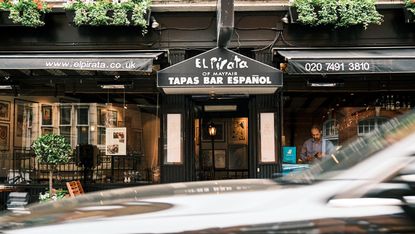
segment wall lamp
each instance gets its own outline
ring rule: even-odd
[[[287,12],[281,19],[282,22],[286,24],[290,23],[289,22],[289,19],[288,14]]]
[[[151,22],[151,27],[154,29],[156,29],[160,27],[160,25],[156,20],[154,16],[151,16],[151,20],[152,24]]]

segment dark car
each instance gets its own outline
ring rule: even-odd
[[[394,119],[369,135],[352,142],[314,164],[306,171],[289,174],[276,180],[253,179],[179,183],[120,189],[92,193],[72,199],[68,199],[29,207],[24,213],[3,215],[0,219],[2,233],[104,233],[415,233],[415,210],[413,206],[415,198],[415,113],[411,112],[403,117]]]

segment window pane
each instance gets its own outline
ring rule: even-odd
[[[105,143],[105,128],[101,127],[99,127],[98,130],[98,145],[104,145]]]
[[[88,123],[88,110],[90,110],[86,107],[80,107],[78,110],[78,121],[77,121],[79,125],[87,125]]]
[[[89,128],[86,126],[82,126],[84,127],[78,127],[78,144],[86,144],[90,143],[88,141],[88,137],[89,133],[88,135]]]
[[[67,127],[60,127],[60,135],[62,135],[67,141],[68,143],[72,142],[70,141],[71,131],[71,127],[69,126]]]
[[[61,108],[60,106],[60,124],[63,125],[69,125],[71,121],[71,107],[69,106],[65,106],[67,107],[62,106]]]
[[[104,109],[100,108],[99,107],[97,111],[99,113],[97,114],[98,120],[98,125],[106,126],[105,125],[106,117],[106,111]]]

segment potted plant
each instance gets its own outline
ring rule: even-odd
[[[49,191],[47,191],[44,193],[40,193],[39,196],[39,202],[44,203],[42,202],[53,201],[60,200],[68,196],[68,191],[63,189],[56,189],[58,190],[53,189],[51,194]]]
[[[342,27],[343,28],[355,25],[361,25],[366,29],[369,24],[381,24],[383,17],[376,9],[376,0],[294,0],[292,6],[295,9],[290,9],[291,16],[293,20],[305,25],[315,26],[324,25],[334,26],[336,28]],[[296,13],[299,17],[294,17]],[[292,12],[296,12],[293,16]]]
[[[149,21],[148,19],[151,1],[152,0],[120,0],[122,1],[114,0],[115,1],[99,0],[92,1],[84,0],[69,0],[65,5],[67,15],[71,22],[76,26],[92,25],[93,26],[109,25],[124,26],[138,26],[142,28],[144,35],[147,31],[146,30]]]
[[[415,0],[405,0],[405,5],[404,9],[405,21],[407,23],[414,23],[415,21]]]
[[[0,3],[0,10],[2,14],[2,25],[17,25],[31,27],[37,27],[45,25],[43,18],[44,14],[50,11],[50,9],[47,5],[43,0],[16,0],[12,1],[8,0],[5,0]]]
[[[53,171],[56,170],[57,165],[61,164],[68,163],[71,155],[72,155],[72,149],[70,145],[63,136],[52,134],[47,134],[41,136],[34,141],[32,145],[32,149],[33,149],[37,159],[39,163],[44,163],[49,164],[49,194],[53,195],[53,180],[52,182]]]

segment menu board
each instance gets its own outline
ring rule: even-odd
[[[127,138],[126,134],[126,130],[125,126],[120,128],[106,128],[106,155],[126,155],[126,138]]]

